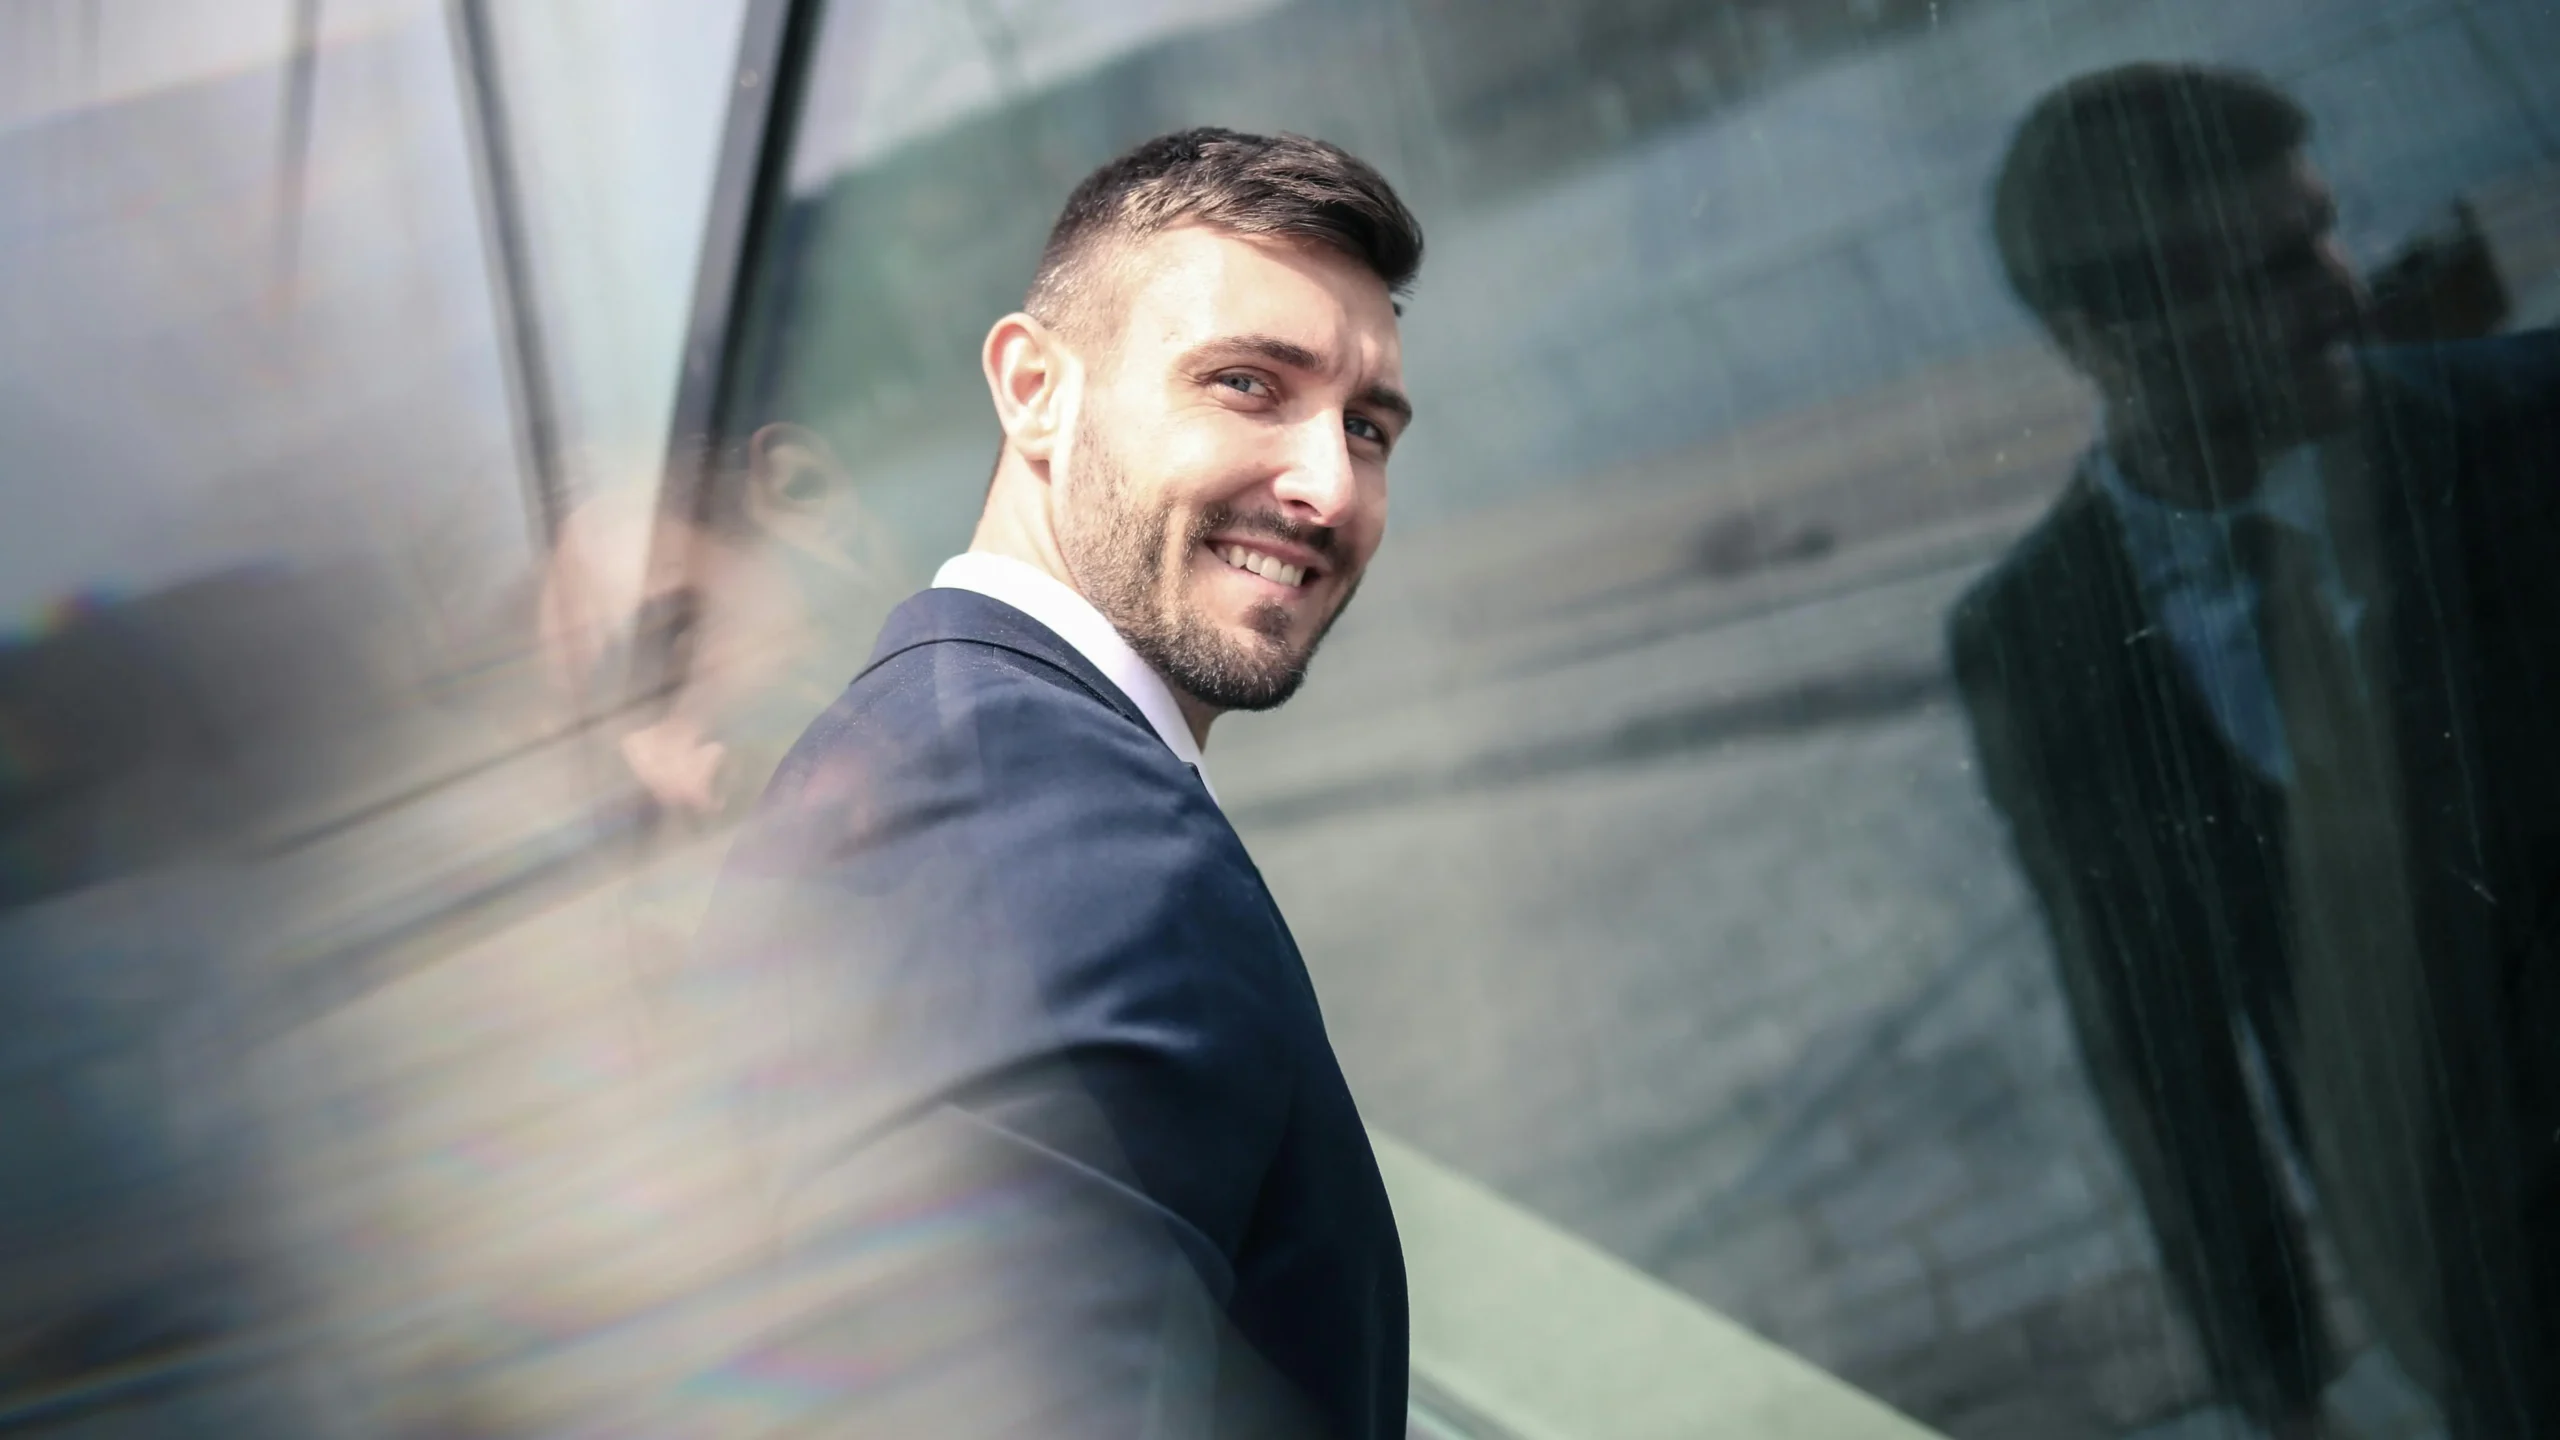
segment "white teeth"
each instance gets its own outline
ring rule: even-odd
[[[1294,588],[1304,583],[1305,573],[1304,568],[1280,562],[1276,558],[1236,545],[1230,545],[1216,552],[1227,563],[1235,567]]]

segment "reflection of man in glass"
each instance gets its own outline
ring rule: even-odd
[[[2304,153],[2310,121],[2294,101],[2252,76],[2190,67],[2136,66],[2083,77],[2041,100],[2018,129],[1994,190],[1995,236],[2011,283],[2102,400],[2101,435],[2055,510],[1963,601],[1952,621],[1953,654],[1990,788],[2045,912],[2089,1069],[2216,1371],[2231,1396],[2284,1433],[2310,1433],[2335,1358],[2280,1155],[2296,1154],[2359,1297],[2398,1360],[2442,1399],[2458,1435],[2523,1435],[2555,1422],[2551,1303],[2560,1255],[2550,1051],[2560,1030],[2548,936],[2560,855],[2560,664],[2560,494],[2550,485],[2560,348],[2539,336],[2397,351],[2363,344],[2368,300],[2335,239],[2329,190]]]
[[[698,523],[668,517],[644,488],[601,489],[570,512],[541,577],[539,635],[559,694],[606,715],[636,699],[645,713],[620,729],[616,749],[632,776],[657,803],[675,814],[710,817],[752,798],[807,717],[829,702],[862,655],[846,645],[877,626],[897,567],[884,530],[872,520],[825,441],[798,427],[776,424],[758,429],[712,491],[713,511]]]
[[[1079,185],[1054,228],[1023,309],[994,323],[981,353],[1003,444],[973,545],[890,617],[868,668],[795,746],[736,847],[702,942],[704,982],[771,1002],[737,1029],[765,1082],[754,1087],[800,1276],[849,1266],[849,1290],[739,1364],[813,1377],[830,1428],[913,1435],[1402,1434],[1407,1321],[1401,1254],[1379,1172],[1288,929],[1201,774],[1201,746],[1216,715],[1281,704],[1353,592],[1384,531],[1387,457],[1406,425],[1395,296],[1421,261],[1419,226],[1375,170],[1331,145],[1199,129],[1145,143]]]

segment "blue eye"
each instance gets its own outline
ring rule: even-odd
[[[1359,438],[1366,439],[1382,445],[1387,443],[1388,438],[1383,428],[1367,418],[1356,415],[1346,416],[1345,427],[1348,432]]]
[[[1258,387],[1263,387],[1264,383],[1259,377],[1242,373],[1236,373],[1217,376],[1217,383],[1223,384],[1244,394],[1255,394]]]

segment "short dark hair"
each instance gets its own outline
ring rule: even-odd
[[[1096,170],[1075,187],[1050,233],[1024,304],[1029,313],[1052,325],[1073,325],[1105,293],[1103,251],[1143,240],[1178,223],[1194,222],[1239,235],[1286,237],[1319,243],[1359,261],[1398,296],[1407,291],[1419,269],[1425,244],[1419,223],[1378,170],[1333,144],[1290,134],[1263,136],[1204,126],[1147,140]]]
[[[2043,97],[2020,123],[2001,164],[1993,191],[1993,235],[2008,281],[2021,300],[2047,323],[2064,310],[2114,319],[2155,312],[2161,303],[2154,245],[2159,216],[2269,171],[2305,145],[2313,126],[2308,111],[2274,84],[2247,71],[2188,64],[2140,63],[2098,71],[2076,78]]]

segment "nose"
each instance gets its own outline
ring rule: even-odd
[[[1277,498],[1292,517],[1328,527],[1340,525],[1349,517],[1356,499],[1357,479],[1341,415],[1331,414],[1317,416],[1298,428],[1286,465],[1275,485]]]

